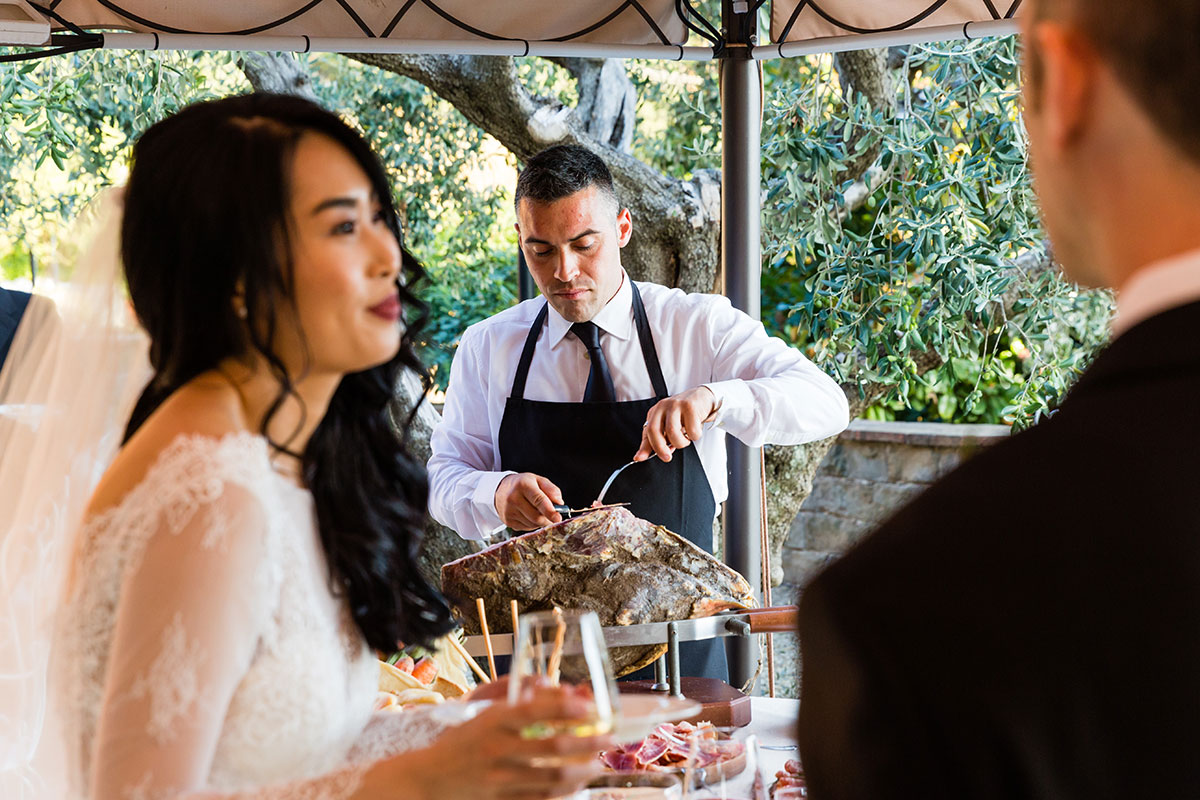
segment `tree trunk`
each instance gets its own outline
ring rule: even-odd
[[[239,59],[238,64],[255,91],[295,95],[314,102],[319,102],[313,91],[310,78],[304,66],[289,54],[279,53],[245,52]]]
[[[624,153],[631,152],[633,131],[636,121],[637,93],[624,67],[623,59],[553,58],[551,61],[565,68],[576,79],[579,95],[579,101],[574,113],[585,123],[587,133],[592,138]]]
[[[417,411],[409,426],[405,440],[410,453],[422,464],[427,463],[431,455],[430,440],[433,429],[439,421],[439,414],[428,401],[418,403],[422,398],[422,384],[412,371],[405,371],[398,386],[393,411],[396,426],[399,431],[415,406]],[[425,528],[425,537],[419,558],[418,566],[423,576],[435,586],[441,586],[441,565],[478,551],[483,548],[479,542],[465,540],[452,530],[438,523],[429,516]]]

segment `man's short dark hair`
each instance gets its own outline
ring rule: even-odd
[[[1193,0],[1039,0],[1034,6],[1038,18],[1070,21],[1087,36],[1161,133],[1195,163],[1200,163],[1200,104],[1197,89],[1200,84],[1200,49],[1195,42],[1200,30],[1200,3]]]
[[[522,198],[541,203],[548,203],[567,197],[594,185],[600,194],[612,202],[614,215],[619,211],[620,205],[609,169],[600,157],[586,148],[578,145],[555,145],[540,152],[531,158],[519,175],[515,191],[514,204],[518,211]]]

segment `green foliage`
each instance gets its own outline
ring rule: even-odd
[[[319,100],[337,110],[366,134],[391,173],[408,245],[431,275],[416,290],[430,306],[430,324],[422,348],[442,387],[459,336],[465,326],[515,302],[516,272],[511,195],[515,160],[492,139],[466,122],[451,105],[417,83],[331,54],[305,57]],[[233,55],[217,53],[154,53],[90,51],[57,58],[0,67],[0,174],[7,176],[0,192],[0,280],[25,282],[29,279],[31,258],[41,267],[58,264],[58,248],[80,208],[103,186],[121,183],[127,174],[127,150],[139,132],[179,107],[206,98],[244,92],[250,88]],[[569,88],[560,69],[532,59],[527,74],[550,92]]]
[[[638,119],[633,145],[635,155],[660,171],[681,179],[689,179],[695,170],[721,168],[720,135],[720,106],[717,75],[718,68],[716,63],[629,61],[628,66],[629,75],[638,92]]]
[[[1013,262],[1037,264],[1043,245],[1028,175],[1019,109],[1014,41],[1004,40],[908,50],[899,85],[898,115],[844,102],[830,57],[765,61],[763,319],[770,331],[793,344],[842,381],[889,389],[865,414],[877,418],[1023,423],[1059,397],[1102,339],[1110,302],[1108,295],[1081,292],[1049,271],[1014,272]],[[335,55],[303,56],[319,98],[365,131],[392,175],[408,248],[425,264],[431,279],[417,288],[432,312],[422,348],[443,387],[458,338],[466,326],[516,302],[516,247],[511,200],[517,162],[496,141],[469,123],[450,104],[415,82]],[[26,275],[31,257],[39,264],[53,264],[55,245],[80,206],[102,185],[123,181],[126,147],[140,130],[185,103],[248,89],[234,57],[224,54],[121,53],[102,50],[0,68],[0,275],[6,281]],[[657,169],[686,180],[697,169],[720,167],[718,70],[716,64],[628,61],[627,67],[640,95],[633,153]],[[564,69],[541,59],[525,59],[518,66],[532,92],[574,105],[577,90]],[[877,172],[863,202],[847,205],[857,188],[849,165],[877,155]],[[943,365],[918,376],[917,357],[933,353]]]
[[[889,388],[864,414],[870,418],[1026,424],[1038,411],[1054,404],[1104,339],[1111,301],[1107,293],[1081,292],[1049,270],[1034,268],[1044,256],[1044,241],[1031,188],[1020,115],[1015,39],[911,48],[898,75],[898,114],[869,108],[861,97],[854,106],[844,100],[830,56],[764,62],[763,180],[764,184],[762,316],[768,331],[787,340],[845,383]],[[640,99],[635,154],[668,174],[687,179],[695,168],[720,166],[720,111],[715,65],[629,62]],[[848,205],[847,195],[856,191],[852,164],[876,157],[866,201]],[[943,365],[921,375],[915,358],[935,353]],[[1030,274],[1012,268],[1019,257]]]
[[[52,270],[57,263],[56,250],[81,207],[103,186],[122,182],[127,171],[126,154],[133,137],[153,122],[192,101],[245,89],[244,79],[226,54],[124,53],[109,51],[84,51],[64,56],[14,64],[0,64],[0,177],[0,276],[9,281],[30,278],[30,259]]]
[[[912,47],[904,67],[912,82],[905,85],[895,121],[861,101],[851,108],[844,101],[827,57],[780,65],[794,75],[776,74],[763,135],[767,200],[764,219],[764,317],[770,326],[843,381],[890,387],[868,417],[1024,423],[1063,392],[1104,337],[1109,296],[1079,291],[1048,269],[1022,276],[1013,263],[1037,264],[1044,249],[1026,162],[1024,133],[1020,122],[1014,39],[935,48]],[[856,190],[846,164],[877,149],[880,175],[862,206],[852,207],[846,199]],[[919,377],[916,358],[935,353],[943,365]]]
[[[0,255],[0,280],[14,282],[21,278],[31,274],[32,256],[24,242],[19,242]]]

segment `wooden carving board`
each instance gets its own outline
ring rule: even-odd
[[[751,723],[751,698],[724,682],[713,678],[681,677],[680,682],[681,693],[686,697],[702,704],[702,710],[685,721],[693,722],[708,721],[718,727],[741,727]],[[617,686],[622,693],[650,693],[654,682],[650,680],[618,682]],[[677,723],[685,720],[671,720]]]

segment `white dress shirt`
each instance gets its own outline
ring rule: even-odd
[[[695,445],[718,506],[727,496],[725,434],[730,433],[748,445],[805,443],[835,435],[848,425],[848,404],[839,386],[795,349],[768,335],[761,324],[733,307],[725,296],[687,293],[655,284],[638,283],[668,392],[673,395],[703,384],[712,389],[720,409]],[[498,433],[524,343],[534,319],[546,301],[538,296],[471,326],[464,332],[452,364],[442,420],[433,433],[428,468],[431,487],[430,510],[433,517],[465,538],[480,539],[502,523],[493,501],[497,485],[510,471],[501,471]],[[590,370],[585,346],[574,336],[568,336],[570,323],[551,307],[534,351],[524,396],[531,401],[581,402]],[[631,283],[626,275],[617,294],[592,320],[603,332],[601,344],[611,368],[618,402],[654,397],[633,319]],[[570,431],[563,431],[564,446],[569,446]]]
[[[1151,264],[1137,271],[1117,294],[1117,309],[1111,325],[1113,339],[1138,323],[1166,310],[1200,300],[1200,250],[1193,250]]]

